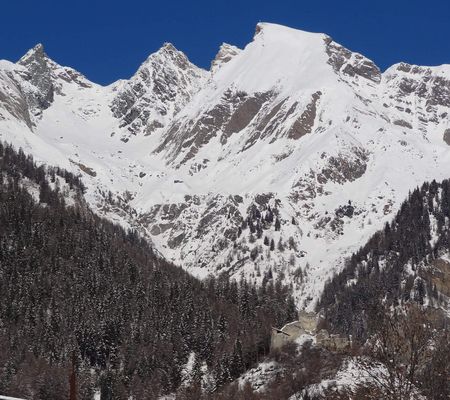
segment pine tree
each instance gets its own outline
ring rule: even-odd
[[[277,217],[275,221],[275,231],[280,231],[281,227],[281,224],[279,218]]]
[[[231,367],[231,375],[235,378],[239,377],[244,371],[245,369],[243,359],[242,344],[239,338],[237,338],[235,343],[233,351]]]

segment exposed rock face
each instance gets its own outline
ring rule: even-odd
[[[24,123],[31,129],[35,126],[42,116],[42,112],[50,107],[54,100],[56,94],[64,96],[64,85],[74,85],[81,88],[89,89],[93,86],[78,72],[70,68],[60,66],[49,58],[45,52],[42,44],[38,44],[24,55],[16,64],[12,64],[0,71],[1,80],[0,85],[0,101],[8,112],[13,116]]]
[[[329,57],[328,63],[330,64],[337,73],[351,77],[359,76],[369,80],[375,83],[379,83],[381,80],[381,72],[377,66],[374,63],[358,53],[354,53],[348,50],[336,43],[329,37],[325,39],[326,47],[326,51]]]
[[[135,135],[140,132],[149,135],[158,129],[162,128],[187,104],[194,94],[198,91],[205,80],[206,73],[189,62],[186,56],[171,44],[167,43],[156,53],[151,55],[141,66],[136,74],[119,89],[111,104],[111,109],[115,117],[121,121],[120,127],[126,127],[131,134]]]
[[[402,97],[406,97],[413,93],[427,101],[426,105],[436,106],[438,105],[448,107],[450,106],[450,78],[446,76],[445,71],[436,71],[429,67],[425,67],[415,66],[404,63],[400,63],[390,69],[387,75],[389,81],[397,79],[398,94]]]
[[[248,127],[258,114],[267,100],[271,97],[271,93],[256,93],[251,96],[244,92],[234,92],[228,89],[223,95],[220,102],[210,109],[205,111],[197,120],[189,120],[183,124],[176,123],[171,126],[163,142],[156,150],[156,152],[161,152],[171,147],[171,156],[173,160],[181,154],[185,154],[180,164],[184,164],[195,156],[203,146],[207,145],[213,138],[220,134],[220,144],[225,145],[230,137]]]
[[[342,351],[348,349],[351,345],[351,341],[347,336],[336,334],[329,334],[327,330],[323,329],[317,333],[316,338],[316,343],[320,346],[328,349],[332,351]]]
[[[28,72],[22,77],[38,89],[32,93],[28,93],[28,100],[30,104],[42,110],[48,108],[51,104],[53,102],[55,90],[51,67],[48,62],[48,58],[44,51],[42,44],[38,44],[23,57],[18,62],[18,64],[24,66]]]
[[[237,107],[234,111],[227,123],[224,127],[223,131],[226,136],[230,136],[231,134],[239,132],[246,128],[261,109],[262,106],[269,96],[268,94],[257,93],[252,97],[244,96],[244,99],[238,102]]]
[[[384,75],[386,86],[386,98],[385,107],[393,111],[400,116],[394,123],[411,129],[416,128],[425,133],[430,126],[434,126],[440,123],[448,114],[448,109],[450,106],[450,77],[446,66],[432,68],[415,66],[404,63],[401,63],[388,69]]]
[[[288,132],[288,138],[294,139],[298,139],[307,134],[310,133],[314,125],[315,120],[317,111],[317,103],[319,100],[322,93],[319,91],[312,95],[311,101],[298,119],[294,123]]]
[[[28,105],[27,100],[21,89],[20,84],[14,79],[14,74],[9,71],[0,71],[0,119],[6,119],[7,117],[6,113],[8,113],[13,117],[22,122],[32,130],[32,123],[30,115],[30,109]]]
[[[432,281],[438,291],[448,297],[450,297],[450,262],[444,259],[438,258],[431,263],[431,268],[427,268],[422,271],[421,270],[421,274]]]
[[[292,343],[302,335],[306,333],[299,321],[295,321],[286,325],[280,329],[272,328],[271,343],[271,350],[276,350],[281,348],[288,343]]]
[[[241,52],[241,50],[235,46],[225,43],[223,43],[220,48],[219,51],[214,59],[211,64],[211,72],[213,73],[217,71],[222,65],[227,63],[231,60],[237,55]]]
[[[443,139],[447,145],[450,145],[450,129],[446,129],[443,136]]]

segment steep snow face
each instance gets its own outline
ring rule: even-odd
[[[341,268],[345,258],[360,246],[393,215],[410,190],[426,180],[446,178],[450,165],[450,129],[448,116],[450,105],[450,67],[421,67],[399,64],[382,73],[372,61],[339,45],[326,35],[302,32],[277,25],[258,23],[254,39],[242,50],[223,44],[209,71],[201,70],[189,62],[185,55],[168,44],[149,57],[131,79],[104,87],[94,84],[72,69],[60,66],[47,57],[41,46],[34,48],[16,64],[0,61],[0,139],[22,147],[40,162],[59,165],[82,174],[88,187],[87,198],[94,210],[121,224],[138,229],[152,241],[161,254],[198,276],[226,272],[237,278],[244,276],[256,282],[278,275],[293,285],[300,307],[313,307],[326,279]]]

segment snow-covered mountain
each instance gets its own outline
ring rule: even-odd
[[[326,35],[304,32],[273,24],[259,23],[253,41],[242,50],[227,44],[222,45],[208,72],[191,64],[184,54],[168,43],[145,61],[134,76],[105,87],[92,83],[73,69],[60,66],[49,58],[39,44],[16,63],[0,60],[0,139],[22,147],[42,163],[55,164],[82,174],[88,187],[87,198],[94,210],[113,220],[138,229],[152,241],[161,254],[197,276],[226,272],[235,277],[244,275],[257,281],[268,275],[281,276],[293,285],[301,306],[312,307],[326,280],[342,267],[344,258],[359,247],[394,214],[410,190],[426,180],[447,178],[450,170],[450,66],[422,67],[400,63],[382,73],[372,61],[339,45]]]

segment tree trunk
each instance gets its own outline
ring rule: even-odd
[[[72,356],[71,371],[69,379],[70,388],[70,392],[69,399],[72,400],[77,400],[76,387],[76,372],[75,353],[73,353]]]

